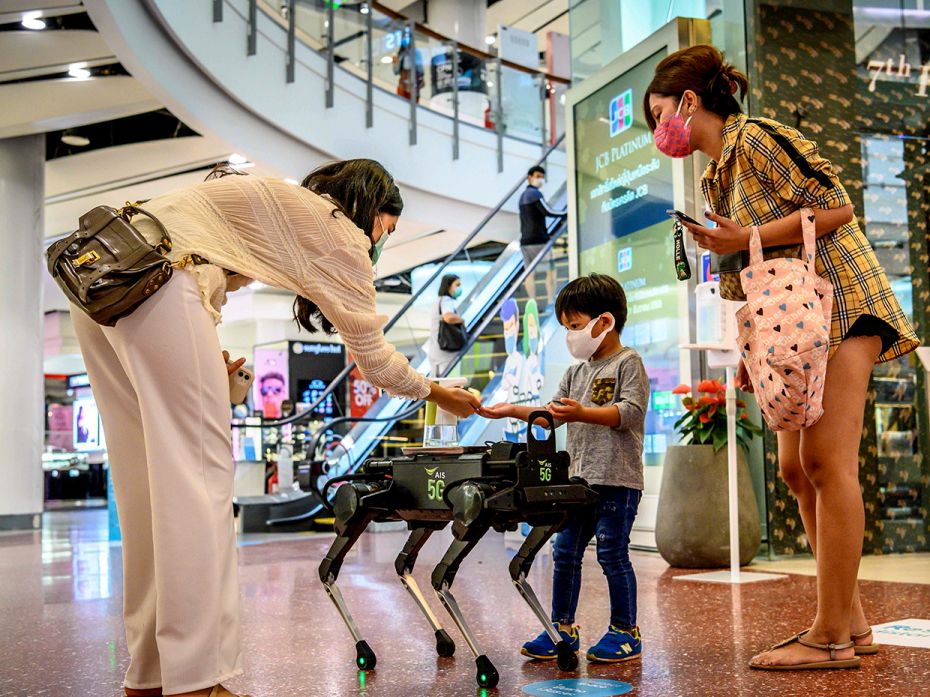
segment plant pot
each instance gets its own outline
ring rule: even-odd
[[[666,453],[657,512],[655,536],[659,553],[671,566],[690,568],[728,568],[730,561],[728,495],[728,472],[727,451],[726,447],[715,453],[712,445],[671,446]],[[742,449],[738,448],[738,484],[740,565],[747,565],[757,553],[761,539],[758,509],[749,472]]]

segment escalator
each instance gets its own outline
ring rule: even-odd
[[[409,360],[413,368],[429,376],[428,344],[415,318],[423,305],[433,306],[437,281],[452,268],[458,269],[464,262],[475,271],[471,291],[460,300],[457,312],[463,317],[470,339],[445,373],[468,378],[469,386],[479,390],[486,404],[504,400],[532,405],[541,396],[530,375],[541,370],[544,349],[559,327],[554,312],[555,291],[568,280],[567,226],[563,217],[549,220],[549,241],[526,269],[518,241],[506,245],[492,261],[474,261],[468,251],[471,241],[488,227],[519,224],[514,205],[526,181],[520,180],[448,258],[436,266],[384,329],[393,339],[407,331],[421,339]],[[318,427],[310,436],[297,467],[301,488],[312,493],[304,496],[260,497],[238,501],[238,505],[252,508],[242,519],[250,522],[243,531],[309,529],[314,519],[326,511],[317,494],[328,479],[353,472],[368,457],[388,458],[400,455],[402,448],[421,445],[425,414],[424,402],[415,403],[382,395],[362,417],[340,416]],[[515,424],[505,425],[475,416],[460,423],[461,444],[481,443],[505,427],[511,439],[518,437]],[[290,427],[305,421],[317,405],[339,390],[346,390],[354,364],[350,364],[303,414],[264,424],[265,428]],[[565,208],[565,182],[558,182],[558,189],[548,198],[553,208]],[[526,335],[521,345],[516,340],[516,332]],[[561,145],[561,139],[546,155]],[[517,312],[525,319],[519,323]]]

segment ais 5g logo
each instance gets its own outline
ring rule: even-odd
[[[628,89],[610,101],[609,109],[610,136],[614,137],[630,128],[633,124],[634,113],[633,108],[633,98],[632,89]]]
[[[443,493],[445,485],[445,472],[437,470],[439,468],[425,468],[425,472],[428,478],[427,483],[427,496],[430,501],[441,501],[443,497]]]
[[[552,464],[547,460],[539,461],[539,478],[541,483],[547,483],[551,481],[552,477]]]

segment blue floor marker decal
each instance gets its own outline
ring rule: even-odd
[[[584,678],[580,679],[571,679],[553,680],[533,683],[523,687],[523,693],[532,697],[564,697],[568,696],[581,697],[612,697],[629,693],[634,689],[633,685],[618,681],[598,679]]]

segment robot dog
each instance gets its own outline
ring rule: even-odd
[[[488,689],[497,685],[500,676],[489,658],[482,653],[450,589],[461,563],[490,528],[503,533],[526,521],[533,528],[509,566],[512,582],[556,644],[558,668],[567,671],[577,668],[577,655],[555,630],[526,578],[539,549],[574,517],[597,502],[597,495],[582,479],[568,477],[569,454],[556,451],[553,419],[547,411],[535,412],[529,421],[546,420],[550,430],[546,441],[536,440],[529,428],[527,444],[500,442],[487,447],[465,448],[463,454],[443,454],[441,449],[411,449],[411,455],[391,460],[367,460],[356,474],[331,479],[321,493],[325,501],[328,487],[343,482],[336,491],[333,505],[337,537],[319,568],[320,579],[356,643],[358,669],[374,670],[376,657],[357,626],[336,583],[345,556],[371,522],[403,520],[411,532],[395,563],[396,573],[434,631],[439,656],[452,656],[456,647],[431,610],[412,574],[419,552],[431,535],[451,522],[454,541],[431,575],[431,584],[475,657],[478,686]]]

